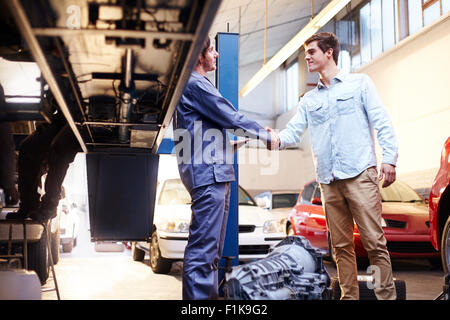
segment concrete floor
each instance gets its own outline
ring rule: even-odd
[[[149,265],[148,255],[143,262],[132,261],[131,250],[125,249],[121,252],[96,252],[94,243],[90,242],[90,237],[87,226],[87,217],[83,215],[81,219],[80,231],[76,246],[71,253],[61,253],[59,262],[55,268],[61,299],[66,300],[178,300],[182,299],[181,288],[182,262],[174,263],[170,273],[166,275],[154,274]],[[442,270],[433,269],[427,260],[392,260],[394,278],[406,281],[407,300],[433,300],[441,293],[444,282],[444,274]],[[330,261],[324,261],[325,267],[331,277],[336,276],[336,268]],[[55,300],[57,296],[55,290],[42,293],[42,300]],[[53,288],[53,282],[50,278],[42,289]],[[358,275],[366,275],[366,269],[359,269]]]
[[[171,272],[167,275],[154,274],[149,265],[148,257],[142,262],[133,261],[130,250],[126,249],[122,252],[96,252],[93,243],[85,242],[79,240],[78,246],[70,253],[61,253],[60,261],[55,267],[61,299],[67,300],[181,300],[181,282],[182,262],[173,263]],[[444,282],[444,273],[440,270],[434,270],[426,260],[393,260],[394,278],[406,280],[407,300],[432,300],[441,293]],[[325,267],[331,276],[336,276],[336,269],[332,263],[325,261]],[[50,292],[43,292],[42,300],[56,300],[56,292]],[[50,288],[54,285],[50,278],[44,288]],[[366,275],[365,269],[359,269],[359,275]]]
[[[175,265],[170,275],[162,275],[154,274],[146,261],[142,263],[133,261],[129,249],[125,252],[99,253],[81,257],[70,257],[65,253],[55,268],[61,299],[66,300],[181,300],[181,268]],[[56,293],[52,291],[42,293],[42,300],[51,300],[56,299]],[[50,279],[43,288],[53,288],[53,283]]]
[[[60,261],[54,266],[61,300],[181,300],[181,270],[182,264],[174,264],[170,275],[162,275],[154,274],[149,266],[148,261],[140,262],[132,261],[131,250],[125,249],[120,252],[96,252],[94,243],[90,241],[90,235],[88,229],[87,214],[80,212],[80,224],[77,244],[70,253],[60,253]],[[42,292],[42,300],[57,300],[56,291]],[[43,287],[43,291],[48,288],[54,288],[53,282],[50,278]]]

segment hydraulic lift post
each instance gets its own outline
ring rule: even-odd
[[[216,73],[216,86],[223,97],[229,100],[236,109],[238,109],[238,92],[239,88],[238,79],[238,59],[239,37],[238,33],[218,33],[216,37],[216,50],[219,54]],[[236,179],[231,184],[230,206],[224,247],[222,257],[232,257],[231,262],[232,266],[238,266],[238,239],[239,235],[238,220],[239,199],[238,192],[238,158],[236,152],[233,157],[235,175]],[[226,258],[222,258],[219,263],[219,285],[225,275]],[[220,295],[223,295],[222,286],[220,289]]]

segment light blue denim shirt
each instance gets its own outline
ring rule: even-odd
[[[353,178],[368,168],[377,165],[374,137],[374,129],[377,133],[378,142],[382,149],[383,163],[396,165],[398,154],[398,147],[392,123],[371,79],[366,74],[346,74],[341,71],[331,82],[328,89],[320,80],[316,88],[306,93],[299,103],[297,113],[280,133],[280,149],[296,145],[304,131],[308,128],[316,170],[317,182],[327,184],[334,180]]]

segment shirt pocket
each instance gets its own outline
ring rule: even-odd
[[[340,115],[349,115],[355,113],[355,108],[354,95],[353,91],[348,93],[343,93],[337,97],[336,101],[337,109],[337,113]]]
[[[313,105],[308,105],[307,108],[308,113],[311,120],[312,125],[320,125],[324,123],[327,119],[327,114],[325,108],[322,103],[318,103]]]

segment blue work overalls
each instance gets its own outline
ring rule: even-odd
[[[218,295],[218,262],[221,256],[224,243],[230,196],[230,182],[236,180],[232,160],[232,150],[226,129],[241,129],[248,137],[259,138],[266,143],[270,143],[270,136],[267,131],[256,122],[237,112],[230,102],[223,97],[207,78],[194,71],[191,76],[182,94],[174,116],[174,138],[178,161],[178,166],[181,179],[192,197],[192,214],[188,242],[184,255],[183,276],[183,299],[216,299]]]

